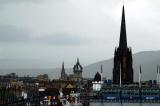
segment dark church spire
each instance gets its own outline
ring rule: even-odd
[[[113,76],[113,83],[115,84],[119,84],[121,80],[122,85],[123,84],[129,84],[133,83],[133,72],[132,61],[133,63],[132,58],[132,53],[131,48],[128,48],[127,43],[126,27],[125,18],[125,13],[124,6],[123,4],[122,13],[121,25],[120,34],[119,47],[115,49],[114,57],[114,61]]]
[[[67,80],[67,76],[68,77],[66,73],[65,74],[64,62],[62,64],[61,75],[60,79],[65,80]]]
[[[124,7],[123,5],[122,13],[121,26],[120,35],[119,48],[122,49],[126,49],[127,47],[127,43],[126,30],[125,17],[125,12]]]
[[[65,75],[66,73],[65,74],[64,62],[62,64],[61,74]]]

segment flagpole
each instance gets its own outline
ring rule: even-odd
[[[121,63],[120,66],[120,88],[121,86],[121,82],[122,84],[121,79],[122,81],[121,76]]]
[[[140,64],[139,73],[139,88],[141,88],[141,66]]]
[[[101,63],[101,84],[103,83],[103,67]],[[103,106],[103,99],[101,97],[101,106]],[[101,86],[102,86],[103,85],[101,85]]]
[[[159,66],[157,64],[157,86],[159,83]]]
[[[140,64],[139,73],[139,95],[140,99],[139,97],[140,101],[139,99],[140,103],[140,106],[142,106],[142,98],[141,85],[141,66]]]
[[[122,84],[122,82],[121,73],[122,73],[121,70],[122,72],[121,67],[121,63],[120,65],[120,98],[121,106],[122,106],[122,86],[121,88]]]
[[[160,66],[158,66],[159,73],[157,74],[160,75]],[[159,80],[158,86],[159,85],[160,87],[160,76],[158,80]]]
[[[101,81],[103,81],[103,74],[102,76],[103,72],[103,67],[101,63]]]

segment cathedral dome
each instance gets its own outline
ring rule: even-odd
[[[99,72],[97,72],[94,78],[94,81],[98,81],[97,82],[101,81],[101,76]]]

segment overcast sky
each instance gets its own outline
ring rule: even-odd
[[[78,56],[82,65],[86,65],[113,57],[115,46],[118,46],[119,39],[120,33],[120,28],[122,9],[122,0],[0,0],[0,61],[8,63],[10,63],[8,67],[24,68],[57,67],[61,66],[62,61],[64,61],[66,67],[72,67],[75,63]],[[128,45],[132,47],[133,54],[140,51],[160,50],[160,0],[125,0],[125,7],[126,21],[127,33]],[[21,66],[18,62],[24,62]],[[16,64],[11,64],[17,62]],[[25,61],[27,64],[25,65]]]

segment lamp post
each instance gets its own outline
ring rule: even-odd
[[[139,71],[139,98],[140,106],[142,106],[142,97],[141,84],[141,66],[140,64]]]

